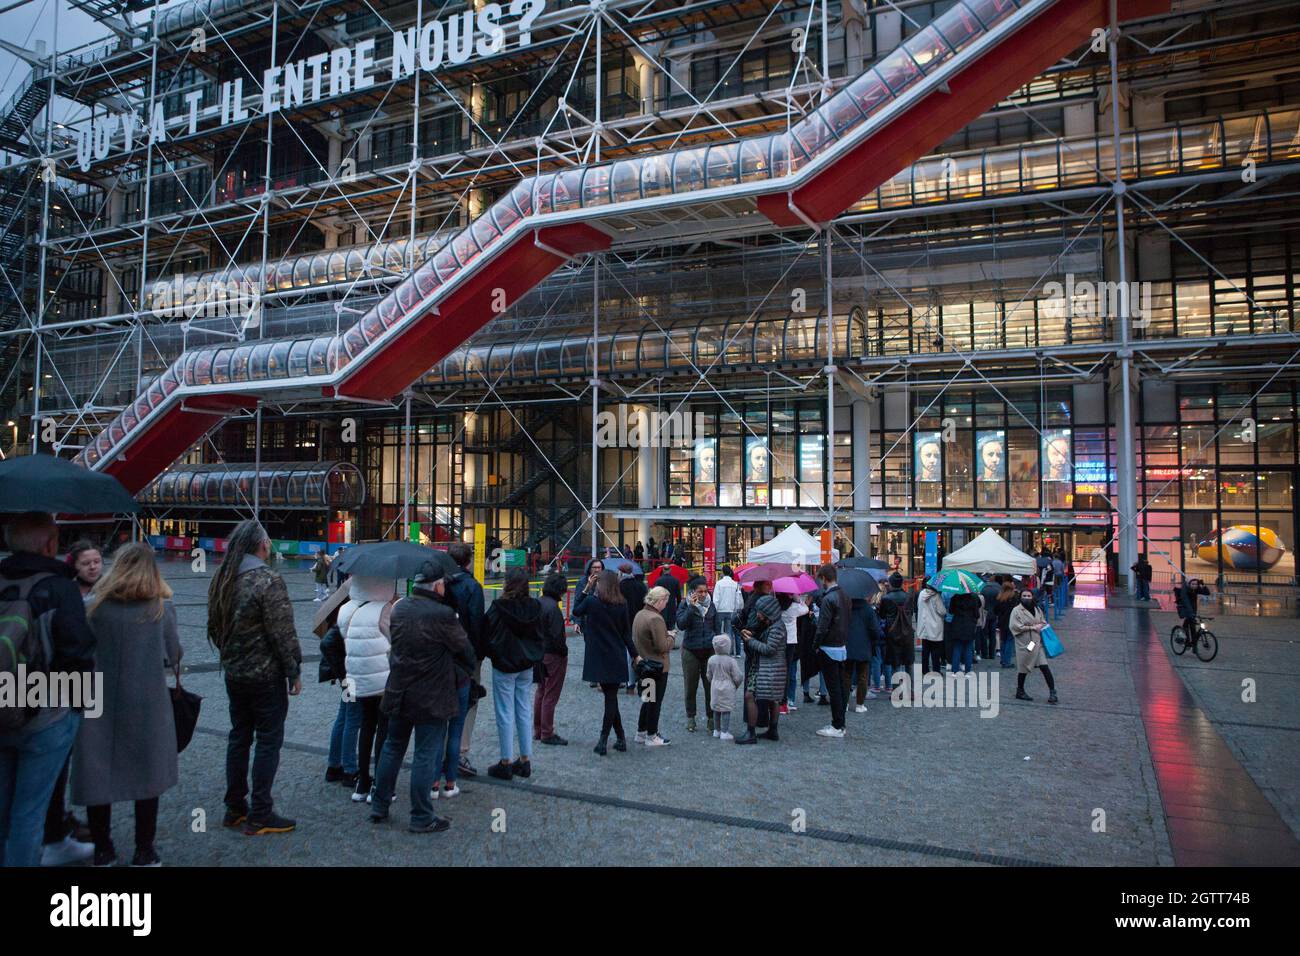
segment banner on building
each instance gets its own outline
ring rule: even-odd
[[[716,560],[717,556],[716,545],[716,528],[707,526],[703,531],[704,575],[710,589],[714,586],[716,579]]]

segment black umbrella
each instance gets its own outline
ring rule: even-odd
[[[349,546],[341,556],[335,559],[334,566],[339,572],[354,576],[393,579],[408,579],[413,577],[426,562],[431,562],[446,575],[461,570],[445,552],[404,541],[386,541]]]
[[[851,557],[843,560],[838,563],[837,567],[842,568],[849,568],[869,570],[888,570],[888,565],[883,561],[878,559],[862,557]]]
[[[82,514],[103,515],[138,512],[139,505],[121,483],[110,475],[94,472],[69,460],[45,454],[14,456],[0,462],[0,512],[14,512],[41,511],[56,514]]]
[[[854,600],[866,599],[879,592],[880,588],[878,581],[866,570],[858,568],[842,568],[838,574],[838,584],[846,596]]]

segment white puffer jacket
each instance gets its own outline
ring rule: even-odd
[[[389,671],[389,638],[380,628],[380,619],[385,607],[395,596],[394,581],[359,578],[353,577],[350,586],[350,599],[340,610],[337,622],[345,641],[346,672],[357,700],[383,694]]]

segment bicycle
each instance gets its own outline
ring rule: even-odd
[[[1204,662],[1210,662],[1217,656],[1218,648],[1217,638],[1205,623],[1214,619],[1196,617],[1195,622],[1196,634],[1194,640],[1188,641],[1183,625],[1175,625],[1172,629],[1170,635],[1171,648],[1176,655],[1181,655],[1192,645],[1197,658]]]

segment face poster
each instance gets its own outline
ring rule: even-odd
[[[758,437],[753,436],[745,438],[745,483],[764,484],[768,482],[770,470],[770,454],[766,437]]]
[[[1072,480],[1071,454],[1071,429],[1052,429],[1043,432],[1041,438],[1041,457],[1044,481],[1053,482],[1068,482]]]
[[[694,504],[710,506],[716,504],[717,454],[717,439],[711,438],[697,438],[694,443],[694,464],[693,468],[694,482]]]
[[[917,433],[914,438],[914,465],[917,482],[938,482],[942,480],[942,450],[941,433],[938,431]]]
[[[717,476],[717,443],[715,438],[697,438],[694,443],[694,480],[698,483],[715,483]]]
[[[976,433],[976,476],[978,481],[987,482],[1002,482],[1006,480],[1006,439],[1004,430],[982,431]]]

